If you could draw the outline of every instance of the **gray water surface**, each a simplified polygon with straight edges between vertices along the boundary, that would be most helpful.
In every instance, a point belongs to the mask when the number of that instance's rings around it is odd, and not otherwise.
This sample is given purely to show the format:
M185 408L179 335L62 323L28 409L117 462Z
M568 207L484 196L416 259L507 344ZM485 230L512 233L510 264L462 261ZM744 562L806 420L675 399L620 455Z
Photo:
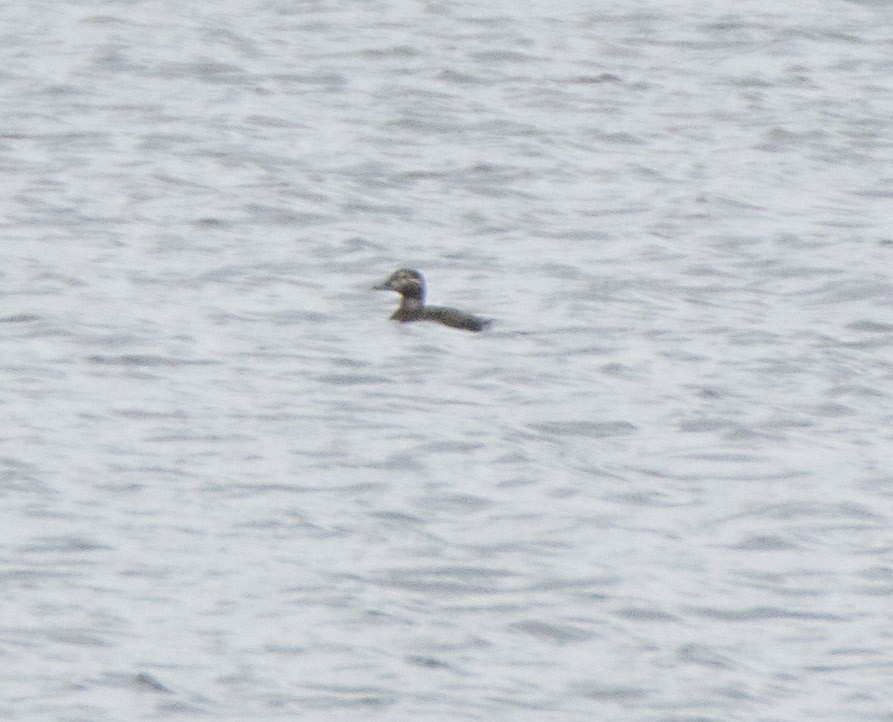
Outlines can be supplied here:
M219 4L86 0L78 3L6 3L0 10L0 582L0 717L11 720L646 720L655 722L893 720L893 10L882 2L543 4L435 2L230 2ZM431 299L496 319L486 334L387 321L396 299L370 287L402 265L425 272Z

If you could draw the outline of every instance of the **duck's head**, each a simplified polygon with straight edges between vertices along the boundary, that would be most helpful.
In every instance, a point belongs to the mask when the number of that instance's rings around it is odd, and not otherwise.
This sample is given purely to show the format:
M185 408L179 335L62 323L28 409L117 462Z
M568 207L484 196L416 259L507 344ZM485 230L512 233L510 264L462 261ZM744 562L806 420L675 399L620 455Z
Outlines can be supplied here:
M374 286L373 289L378 290L390 290L395 291L407 298L417 299L423 302L425 295L425 282L423 276L418 271L410 269L399 269L392 274L387 280Z

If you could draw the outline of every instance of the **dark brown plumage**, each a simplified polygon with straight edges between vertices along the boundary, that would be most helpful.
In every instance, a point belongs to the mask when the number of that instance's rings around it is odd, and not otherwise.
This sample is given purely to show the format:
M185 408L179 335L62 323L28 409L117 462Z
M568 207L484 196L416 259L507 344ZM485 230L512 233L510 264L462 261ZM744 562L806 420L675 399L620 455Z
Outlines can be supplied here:
M409 322L421 320L431 321L448 326L476 332L481 331L492 322L454 308L425 305L425 296L426 290L424 278L418 271L410 269L398 269L386 281L373 287L376 290L392 290L401 294L401 304L390 319L402 322Z

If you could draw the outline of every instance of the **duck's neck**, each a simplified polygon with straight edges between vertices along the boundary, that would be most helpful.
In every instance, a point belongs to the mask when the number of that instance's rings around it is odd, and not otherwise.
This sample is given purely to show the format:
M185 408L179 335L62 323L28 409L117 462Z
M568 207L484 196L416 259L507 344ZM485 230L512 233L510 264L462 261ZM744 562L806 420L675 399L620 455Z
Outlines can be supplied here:
M420 318L422 314L423 304L422 299L408 296L402 296L400 305L392 317L394 320L410 320Z

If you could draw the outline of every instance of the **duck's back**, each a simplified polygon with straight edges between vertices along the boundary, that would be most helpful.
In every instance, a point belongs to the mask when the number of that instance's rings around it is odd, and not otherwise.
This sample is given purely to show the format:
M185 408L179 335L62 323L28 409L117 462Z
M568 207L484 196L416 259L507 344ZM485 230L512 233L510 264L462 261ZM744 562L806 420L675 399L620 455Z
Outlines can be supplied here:
M491 324L491 320L478 317L454 308L433 306L423 306L421 316L423 319L439 323L448 326L476 332L481 331Z

